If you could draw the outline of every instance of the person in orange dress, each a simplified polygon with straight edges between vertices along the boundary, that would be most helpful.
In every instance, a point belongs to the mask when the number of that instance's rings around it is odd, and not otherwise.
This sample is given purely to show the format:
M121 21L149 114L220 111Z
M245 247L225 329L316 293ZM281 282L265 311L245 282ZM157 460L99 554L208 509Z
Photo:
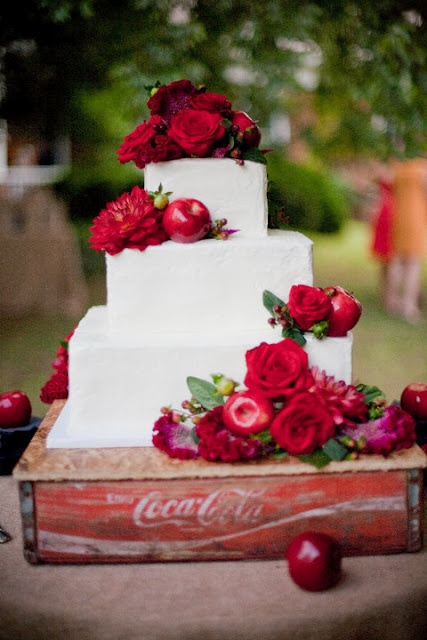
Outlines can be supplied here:
M421 158L414 158L395 163L393 173L393 185L394 213L392 217L392 223L391 236L394 255L391 260L389 269L386 306L389 311L402 316L410 322L416 322L420 317L420 310L419 306L421 290L423 259L425 254L427 225L427 159Z

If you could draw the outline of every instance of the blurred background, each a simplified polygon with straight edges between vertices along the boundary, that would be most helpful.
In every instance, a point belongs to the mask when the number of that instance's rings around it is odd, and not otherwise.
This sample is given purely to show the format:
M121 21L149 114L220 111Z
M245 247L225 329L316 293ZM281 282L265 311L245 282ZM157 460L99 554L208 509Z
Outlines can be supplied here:
M427 9L424 2L381 0L377 2L274 0L255 3L251 0L24 0L0 9L0 392L20 388L30 396L36 415L43 416L48 407L39 401L39 390L52 373L51 366L58 346L90 305L105 302L104 257L88 248L89 226L103 207L137 183L142 185L142 172L129 165L119 165L115 152L125 136L147 117L148 87L184 78L218 93L225 93L235 109L246 111L261 125L263 149L268 150L270 226L301 230L315 241L315 285L340 284L354 292L363 304L363 316L354 332L354 380L380 386L393 401L408 382L427 379L426 337L427 275L425 260L422 265L421 318L416 324L385 311L382 302L382 264L372 253L372 230L379 203L379 179L391 160L423 156L427 148Z

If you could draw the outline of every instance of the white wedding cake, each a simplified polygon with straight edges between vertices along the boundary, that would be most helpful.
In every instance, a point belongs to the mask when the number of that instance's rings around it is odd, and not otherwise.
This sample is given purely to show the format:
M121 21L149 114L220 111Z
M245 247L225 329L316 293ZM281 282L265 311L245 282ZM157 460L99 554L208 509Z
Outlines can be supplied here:
M247 161L242 164L230 158L183 158L177 160L148 164L145 169L145 191L156 191L161 183L164 192L172 192L171 198L190 197L202 201L209 209L213 219L226 217L229 227L237 231L225 241L206 239L185 245L168 240L144 250L125 249L116 255L107 255L107 305L91 308L78 326L69 344L69 397L60 418L48 437L48 447L118 447L151 446L153 426L163 405L179 406L188 397L187 376L194 376L206 379L215 373L222 373L243 383L246 351L263 342L275 342L282 339L280 332L268 325L268 314L262 303L263 290L271 290L285 301L292 285L313 283L312 242L302 234L294 231L268 229L267 180L265 164ZM352 336L349 332L346 337L317 339L311 334L306 334L309 363L348 383L352 380Z

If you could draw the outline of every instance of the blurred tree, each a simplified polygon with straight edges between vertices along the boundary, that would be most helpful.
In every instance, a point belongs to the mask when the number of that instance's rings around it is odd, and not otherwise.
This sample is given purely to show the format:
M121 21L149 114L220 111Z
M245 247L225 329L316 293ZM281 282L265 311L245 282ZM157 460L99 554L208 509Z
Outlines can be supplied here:
M302 107L313 115L300 122L298 134L316 154L330 159L364 151L386 156L404 144L411 153L425 148L427 124L426 6L424 0L379 0L370 4L346 0L320 0L309 2L293 0L255 2L248 0L67 0L19 0L0 9L0 46L3 51L0 116L11 122L32 123L42 137L51 138L64 133L72 134L73 148L78 154L93 143L100 145L92 162L103 160L103 142L117 141L145 116L146 85L187 77L196 83L205 83L211 90L227 93L234 106L248 111L267 128L286 114L292 117L300 115Z

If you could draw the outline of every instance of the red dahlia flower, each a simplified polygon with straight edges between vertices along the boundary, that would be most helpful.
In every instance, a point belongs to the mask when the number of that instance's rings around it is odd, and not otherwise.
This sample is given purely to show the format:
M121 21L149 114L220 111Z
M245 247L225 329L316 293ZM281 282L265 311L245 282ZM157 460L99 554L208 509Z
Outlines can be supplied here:
M93 249L100 251L104 250L112 256L127 248L143 250L148 246L158 245L165 241L167 237L162 225L162 212L154 207L153 203L147 192L136 185L130 193L125 193L116 201L108 204L95 219L91 231L92 235L89 241Z
M357 390L354 385L348 385L343 381L338 381L332 376L328 376L325 371L321 371L318 367L312 367L311 371L314 381L314 386L310 389L323 399L332 415L335 425L341 425L350 422L363 422L367 420L369 411L368 407L365 402L365 395Z

